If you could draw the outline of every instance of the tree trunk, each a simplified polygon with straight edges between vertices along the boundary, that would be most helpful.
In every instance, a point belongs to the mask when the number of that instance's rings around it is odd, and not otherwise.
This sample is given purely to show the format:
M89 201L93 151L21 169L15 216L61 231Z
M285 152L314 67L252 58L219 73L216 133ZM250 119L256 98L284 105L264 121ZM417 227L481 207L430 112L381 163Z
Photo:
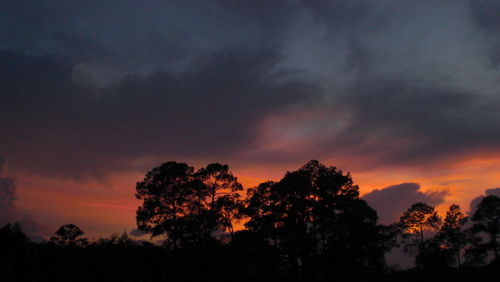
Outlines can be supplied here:
M173 215L174 223L177 224L176 209L176 203L175 198L172 204L173 208ZM173 242L174 251L176 248L177 250L177 240L176 235L172 236ZM176 233L176 227L174 224L173 228L174 232L173 231L174 235ZM170 234L169 235L170 237Z
M420 243L423 247L424 241L424 233L423 228L424 227L420 226Z
M211 201L211 207L213 210L215 200L215 196L216 192L215 189L216 191L215 186L212 190Z
M491 244L493 248L495 259L498 259L498 245L496 241L496 235L498 234L491 234Z
M234 235L234 231L232 223L230 222L229 226L230 234L231 242L233 239Z
M424 232L423 227L424 226L420 225L420 250L421 260L423 259L425 260L425 253L424 236Z

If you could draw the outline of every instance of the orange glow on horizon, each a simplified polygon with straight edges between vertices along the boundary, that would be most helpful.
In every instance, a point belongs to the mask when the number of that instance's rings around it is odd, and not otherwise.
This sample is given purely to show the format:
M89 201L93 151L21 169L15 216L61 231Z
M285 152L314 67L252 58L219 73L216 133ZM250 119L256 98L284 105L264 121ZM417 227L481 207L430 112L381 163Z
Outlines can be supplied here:
M115 173L105 182L94 180L80 182L66 179L37 177L32 175L16 175L14 179L17 185L17 200L16 205L20 214L24 213L29 214L37 221L43 223L50 232L62 224L73 223L82 227L88 236L108 236L113 233L120 233L125 230L130 231L135 228L135 211L140 202L135 199L135 183L142 178L144 173L134 172ZM346 172L351 172L354 181L359 187L362 195L374 190L406 182L415 182L420 184L422 191L440 191L445 190L450 191L444 202L436 207L442 217L451 204L459 204L464 212L469 211L469 204L472 199L483 194L486 189L500 186L500 157L483 159L471 158L454 165L440 169L420 167L414 168L384 168L364 171L360 170L351 170L334 163L323 162L327 165L334 165ZM252 187L269 180L280 180L287 170L297 169L302 164L290 165L244 165L232 164L231 169L245 188ZM243 222L235 224L238 229L243 226Z

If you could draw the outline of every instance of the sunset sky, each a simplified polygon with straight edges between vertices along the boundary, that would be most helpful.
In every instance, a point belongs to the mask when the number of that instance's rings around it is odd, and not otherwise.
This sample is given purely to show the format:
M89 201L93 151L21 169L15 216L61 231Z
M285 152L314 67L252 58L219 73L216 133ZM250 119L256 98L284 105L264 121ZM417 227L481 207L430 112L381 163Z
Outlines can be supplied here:
M286 171L296 169L313 158L351 173L366 200L378 210L382 223L390 223L401 211L419 200L436 205L442 214L452 202L467 211L472 200L486 193L500 194L500 119L500 2L493 0L437 0L241 1L208 0L186 1L100 1L7 0L0 3L0 160L2 177L12 179L16 185L14 220L21 221L32 236L45 237L62 224L73 223L81 227L88 236L103 236L135 229L135 211L139 203L134 197L135 185L148 170L166 161L181 161L198 168L212 162L227 163L246 188L267 180L279 180Z

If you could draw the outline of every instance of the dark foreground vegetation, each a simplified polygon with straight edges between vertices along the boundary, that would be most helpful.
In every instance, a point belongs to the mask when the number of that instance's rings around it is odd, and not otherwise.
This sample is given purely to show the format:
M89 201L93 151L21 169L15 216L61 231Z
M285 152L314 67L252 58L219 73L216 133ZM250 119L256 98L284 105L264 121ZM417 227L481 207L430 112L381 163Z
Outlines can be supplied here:
M168 162L150 171L141 182L137 183L137 198L143 201L137 212L137 228L146 234L163 239L161 244L133 240L126 233L89 242L80 228L71 224L62 226L48 242L31 243L17 224L10 224L0 229L0 281L432 281L500 281L500 265L498 240L500 223L500 198L493 196L485 197L469 220L456 204L451 206L444 220L439 217L433 207L423 203L416 203L402 214L399 222L386 226L377 223L377 214L359 195L358 189L349 175L333 167L327 167L316 161L311 161L296 171L288 172L279 182L266 182L245 192L226 165L212 164L197 171L184 163ZM386 265L385 254L394 247L404 247L407 252L415 256L416 267L409 270L392 269ZM235 223L244 224L245 230L235 231Z

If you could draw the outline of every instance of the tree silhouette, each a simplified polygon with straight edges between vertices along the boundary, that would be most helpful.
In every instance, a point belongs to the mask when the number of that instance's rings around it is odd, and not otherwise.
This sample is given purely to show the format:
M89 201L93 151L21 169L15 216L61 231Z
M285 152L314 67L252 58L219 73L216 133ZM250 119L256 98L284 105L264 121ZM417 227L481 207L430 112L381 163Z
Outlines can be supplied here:
M467 238L466 233L462 229L467 221L467 219L460 209L459 205L451 205L447 213L443 224L438 235L440 241L444 243L447 248L451 250L455 254L457 266L459 268L461 264L461 252L464 248L467 242Z
M28 276L25 274L30 271L26 267L27 258L30 252L30 240L23 232L19 223L10 224L10 223L0 228L0 281L30 281L24 277Z
M429 272L437 272L442 271L450 266L453 262L454 253L452 249L444 248L442 242L438 236L434 236L425 240L421 249L425 250L418 253L416 257L416 264L420 267Z
M185 163L167 162L147 173L143 181L136 184L136 197L143 200L143 204L138 208L136 217L139 230L149 233L153 236L166 235L167 239L166 243L176 248L180 245L191 244L206 240L212 240L213 232L217 230L233 232L232 221L239 218L240 202L238 192L244 188L237 182L237 178L230 172L228 166L216 163L210 164L194 173L194 169Z
M358 188L349 175L333 167L327 167L316 161L312 161L296 170L288 172L278 182L265 182L249 190L242 208L239 196L241 186L227 166L215 163L196 171L185 163L168 162L146 174L144 181L137 183L137 197L144 200L138 211L138 225L151 234L167 235L167 245L174 248L169 248L143 240L134 232L131 238L126 232L92 240L88 245L81 229L72 224L60 226L51 242L31 242L18 224L9 224L0 229L0 281L200 281L204 280L231 281L337 281L341 282L368 281L474 281L497 282L500 274L500 260L494 260L487 265L475 264L468 258L473 254L482 259L492 255L497 247L499 198L493 196L485 197L472 217L474 225L470 230L475 236L465 244L463 235L465 218L457 205L451 206L437 236L423 238L424 231L437 229L439 220L433 207L420 203L414 205L403 214L400 222L389 226L377 225L377 214L365 201L359 198ZM403 228L419 248L416 258L418 268L405 270L392 269L385 265L384 252L394 246ZM247 230L235 231L228 241L214 240L221 230L231 231L231 221L237 220L243 215L248 215ZM454 258L460 264L460 249L466 249L467 266L451 269Z
M144 232L149 233L153 236L166 235L168 241L175 249L186 236L188 231L186 227L189 225L188 218L192 214L189 206L190 198L194 193L192 180L193 168L184 163L171 162L167 162L147 173L143 181L136 184L136 198L143 201L142 206L138 207L136 214L137 225L139 230Z
M67 224L62 226L55 232L56 236L51 237L51 241L58 245L65 246L84 246L88 243L86 238L77 238L85 234L80 228L73 224Z
M277 249L269 244L263 237L256 233L248 230L234 232L232 239L228 245L233 252L235 258L231 263L239 274L240 273L250 278L252 280L242 279L234 279L237 281L279 281L280 275L283 273L280 273L279 253Z
M249 217L246 227L271 241L273 245L281 250L286 264L290 271L297 271L301 273L314 273L318 264L329 265L328 273L340 273L342 266L352 268L366 264L366 260L380 260L379 246L375 243L377 239L377 225L377 216L375 211L359 198L358 188L353 182L349 174L344 174L335 167L327 167L314 160L309 162L296 171L289 172L278 182L265 182L247 192L247 201L246 213ZM331 265L336 265L335 271L331 271Z
M476 239L480 242L477 244L479 248L483 247L484 250L489 250L493 251L495 259L498 259L499 247L498 241L497 241L500 234L500 198L496 196L492 195L488 195L482 199L477 209L471 218L474 223L471 228L471 232L475 235ZM489 241L484 244L479 243L482 241L478 234L485 233L489 237Z
M424 231L432 231L437 230L440 224L440 219L436 212L434 207L421 202L412 205L408 210L404 212L400 219L400 223L406 233L413 234L418 246L419 255L417 257L424 257L426 248L425 244L424 235Z
M233 235L233 226L232 222L237 220L241 217L239 213L242 203L239 199L240 196L238 192L243 190L242 185L238 182L236 177L229 171L229 166L217 163L213 163L204 168L198 170L194 177L201 182L203 189L199 191L197 198L198 203L197 207L200 211L204 210L204 225L206 228L205 233L210 234L216 229L223 231L228 231Z
M116 234L112 234L109 238L100 238L96 241L92 243L95 245L100 246L114 246L127 247L131 247L136 245L136 242L132 239L130 237L126 232L124 232L120 235Z
M2 246L5 245L21 245L25 244L29 242L29 238L22 232L20 224L18 223L10 224L10 223L0 228L0 242Z

